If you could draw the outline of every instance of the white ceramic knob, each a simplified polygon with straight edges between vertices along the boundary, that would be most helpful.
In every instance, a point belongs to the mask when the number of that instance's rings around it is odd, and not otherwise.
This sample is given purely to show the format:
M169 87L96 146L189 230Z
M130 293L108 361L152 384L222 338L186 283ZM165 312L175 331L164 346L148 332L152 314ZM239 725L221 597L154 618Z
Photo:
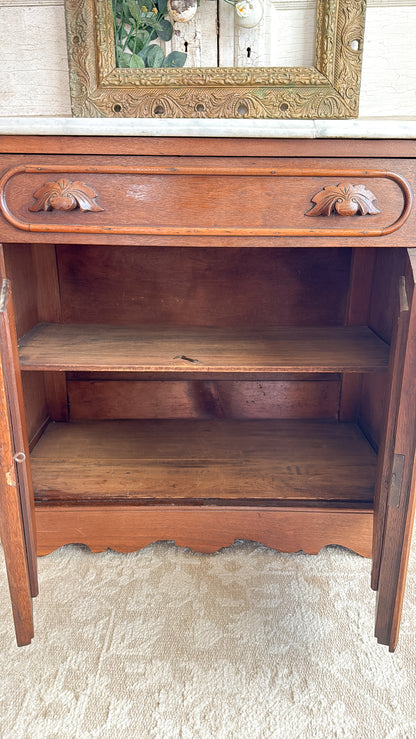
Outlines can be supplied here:
M187 22L193 18L197 10L197 0L167 0L167 5L169 16L173 22Z
M236 24L244 28L254 28L262 19L264 10L262 0L239 0L235 5Z

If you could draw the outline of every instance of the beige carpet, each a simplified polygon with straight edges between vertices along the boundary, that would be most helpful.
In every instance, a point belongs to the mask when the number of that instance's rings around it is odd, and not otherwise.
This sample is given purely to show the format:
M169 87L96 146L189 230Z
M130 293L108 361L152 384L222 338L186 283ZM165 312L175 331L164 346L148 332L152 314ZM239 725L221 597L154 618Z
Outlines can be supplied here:
M416 735L416 556L412 555L400 643L394 656L372 638L375 596L369 589L370 562L339 548L326 548L319 556L285 555L251 543L239 543L214 555L200 555L160 542L130 556L109 552L94 555L82 547L68 546L40 560L41 595L35 602L36 636L32 646L18 649L14 642L3 560L0 564L0 739L61 739L76 737L92 739L175 739L294 738L413 739Z

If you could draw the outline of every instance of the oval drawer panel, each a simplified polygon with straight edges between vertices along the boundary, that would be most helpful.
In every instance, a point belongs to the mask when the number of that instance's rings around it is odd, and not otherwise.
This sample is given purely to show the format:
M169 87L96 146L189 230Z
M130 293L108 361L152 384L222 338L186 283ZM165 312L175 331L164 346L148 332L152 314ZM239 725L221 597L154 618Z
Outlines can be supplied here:
M244 166L182 164L177 158L174 164L103 165L64 164L26 164L9 169L0 180L0 205L3 216L18 230L45 233L74 233L134 235L147 234L195 236L340 236L378 237L397 231L407 219L412 205L412 193L406 180L400 175L388 170L348 168L290 167L261 165L256 163Z

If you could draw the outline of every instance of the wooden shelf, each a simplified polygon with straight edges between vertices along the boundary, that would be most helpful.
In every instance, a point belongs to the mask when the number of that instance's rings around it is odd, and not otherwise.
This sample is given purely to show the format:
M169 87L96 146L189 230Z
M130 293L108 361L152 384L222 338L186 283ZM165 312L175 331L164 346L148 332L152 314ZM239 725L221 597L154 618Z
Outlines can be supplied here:
M142 421L96 421L61 423L51 423L32 452L31 459L35 497L37 501L47 503L72 500L77 505L90 502L157 503L196 504L231 501L248 504L254 502L290 504L297 501L310 504L372 506L377 456L356 425L331 421L238 421L148 420Z
M85 371L115 371L191 373L330 372L369 372L385 370L388 364L389 347L366 326L280 327L252 330L194 327L120 327L105 325L81 325L50 323L37 325L18 343L22 370Z

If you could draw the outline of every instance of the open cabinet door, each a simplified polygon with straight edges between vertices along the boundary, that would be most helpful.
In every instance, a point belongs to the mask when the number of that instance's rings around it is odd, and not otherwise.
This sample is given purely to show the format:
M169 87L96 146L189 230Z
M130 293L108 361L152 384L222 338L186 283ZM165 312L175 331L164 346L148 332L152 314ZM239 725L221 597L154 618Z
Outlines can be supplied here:
M386 433L380 452L379 474L376 487L372 587L378 591L375 633L379 643L388 645L393 652L397 644L411 539L415 502L416 391L416 293L415 288L416 266L416 249L408 249L406 253L405 273L397 286L397 320L392 345L390 368L390 392Z
M13 311L9 281L3 279L0 298L0 472L0 536L4 550L17 642L19 646L29 644L33 636L32 599L38 592L34 525L34 507L29 464L29 453L25 427L24 408Z

